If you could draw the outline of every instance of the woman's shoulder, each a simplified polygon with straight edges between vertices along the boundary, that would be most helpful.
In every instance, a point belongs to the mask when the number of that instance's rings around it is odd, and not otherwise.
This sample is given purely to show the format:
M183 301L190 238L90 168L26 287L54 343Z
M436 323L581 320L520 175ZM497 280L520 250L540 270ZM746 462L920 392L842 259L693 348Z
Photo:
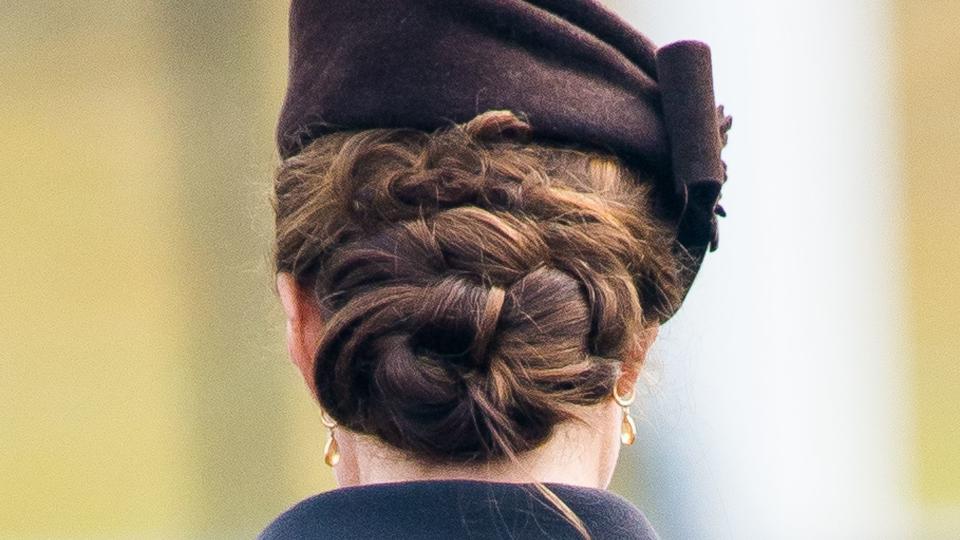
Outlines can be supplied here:
M301 501L275 519L260 535L261 540L296 538L518 538L580 538L574 528L539 494L534 485L470 480L423 480L345 487L322 493ZM548 482L548 487L580 517L594 538L654 539L658 537L642 512L628 500L608 490Z

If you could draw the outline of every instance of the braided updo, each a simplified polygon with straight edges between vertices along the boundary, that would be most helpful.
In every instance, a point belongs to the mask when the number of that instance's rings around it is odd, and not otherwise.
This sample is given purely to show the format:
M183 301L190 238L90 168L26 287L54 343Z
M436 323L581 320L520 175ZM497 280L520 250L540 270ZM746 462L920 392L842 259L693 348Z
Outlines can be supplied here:
M638 358L641 331L672 311L680 299L680 265L671 250L673 234L652 210L649 182L641 182L613 156L581 148L530 142L531 125L509 111L490 111L467 122L430 133L412 129L374 129L326 134L280 165L275 181L276 271L292 273L301 287L313 292L326 322L316 351L315 383L321 405L341 426L370 435L425 459L444 462L492 459L533 449L547 440L556 424L573 418L569 405L591 405L608 398L625 362Z

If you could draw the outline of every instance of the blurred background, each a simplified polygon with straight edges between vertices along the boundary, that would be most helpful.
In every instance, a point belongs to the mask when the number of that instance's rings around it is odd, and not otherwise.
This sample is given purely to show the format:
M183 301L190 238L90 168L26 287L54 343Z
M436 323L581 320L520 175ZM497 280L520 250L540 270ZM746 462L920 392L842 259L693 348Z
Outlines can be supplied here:
M272 224L268 196L275 155L273 133L286 76L286 1L205 2L0 0L0 538L252 538L281 511L308 495L335 487L320 454L325 434L306 390L285 353L281 312L272 292L269 258ZM719 250L709 255L685 308L665 327L649 359L638 444L624 449L613 489L641 507L664 538L891 538L960 539L960 167L960 2L954 0L622 1L608 3L660 44L683 38L703 39L713 48L717 99L735 119L725 157L729 167Z

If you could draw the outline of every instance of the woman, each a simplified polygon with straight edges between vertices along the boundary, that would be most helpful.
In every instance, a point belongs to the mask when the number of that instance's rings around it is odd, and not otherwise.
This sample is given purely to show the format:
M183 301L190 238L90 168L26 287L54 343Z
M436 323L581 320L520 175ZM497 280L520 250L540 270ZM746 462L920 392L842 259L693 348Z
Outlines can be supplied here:
M694 41L659 48L594 0L293 1L291 9L290 80L277 134L282 161L275 180L277 289L286 314L288 351L319 403L329 434L324 454L341 487L311 498L284 513L264 531L261 538L657 538L638 507L607 490L622 444L632 444L637 433L629 408L644 358L661 324L679 308L706 251L716 247L716 205L725 174L719 154L731 121L714 107L708 48Z

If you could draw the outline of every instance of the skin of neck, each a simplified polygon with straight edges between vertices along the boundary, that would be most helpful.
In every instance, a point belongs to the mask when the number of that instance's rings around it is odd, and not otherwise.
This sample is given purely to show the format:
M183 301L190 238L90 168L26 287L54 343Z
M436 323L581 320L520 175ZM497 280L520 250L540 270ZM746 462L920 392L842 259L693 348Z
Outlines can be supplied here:
M339 487L420 480L467 479L496 482L521 483L533 482L556 483L605 489L609 486L620 452L620 436L623 410L611 397L595 405L571 407L573 412L583 421L568 421L556 426L553 433L543 445L515 456L516 460L504 459L479 463L430 463L390 446L373 436L352 431L342 426L336 426L333 430L341 458L333 470ZM313 344L317 343L323 329L323 320L319 310L289 274L282 273L277 276L277 287L286 316L287 345L291 360L298 368L314 396L316 391L312 376L314 357ZM616 387L622 396L633 392L642 360L631 364L637 367L624 369ZM645 333L643 352L647 350L657 335L658 326L653 326Z
M424 480L465 479L498 482L520 483L537 481L567 484L605 489L610 483L619 454L621 444L619 439L622 410L613 400L606 400L602 403L591 407L577 407L577 413L584 422L569 421L557 426L549 439L541 446L518 455L516 461L506 458L478 463L430 463L388 445L375 437L351 431L341 426L335 427L333 435L339 446L341 458L334 470L338 485L342 487L368 484Z

